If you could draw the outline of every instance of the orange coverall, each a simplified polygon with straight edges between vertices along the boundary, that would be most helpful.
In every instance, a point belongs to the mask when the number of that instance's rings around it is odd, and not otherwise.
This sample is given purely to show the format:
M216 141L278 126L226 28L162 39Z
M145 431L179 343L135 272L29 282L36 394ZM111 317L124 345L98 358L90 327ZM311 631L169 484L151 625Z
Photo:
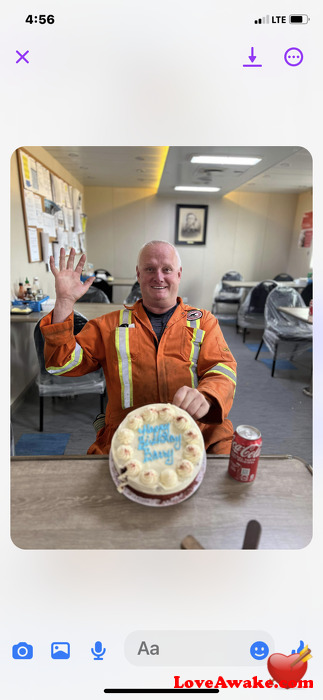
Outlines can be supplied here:
M46 369L54 375L79 376L103 368L106 380L108 398L105 426L98 431L96 440L87 452L91 454L108 454L114 431L129 411L147 404L172 402L176 391L183 385L197 388L212 404L209 411L198 424L203 434L206 449L210 452L221 454L229 454L233 432L232 424L227 418L234 396L236 381L236 363L224 339L218 322L211 313L185 304L178 298L179 304L167 324L159 343L157 351L155 342L156 336L140 300L120 311L111 312L87 323L78 335L73 336L73 313L62 323L52 324L52 313L43 318L40 324L45 342L44 350Z

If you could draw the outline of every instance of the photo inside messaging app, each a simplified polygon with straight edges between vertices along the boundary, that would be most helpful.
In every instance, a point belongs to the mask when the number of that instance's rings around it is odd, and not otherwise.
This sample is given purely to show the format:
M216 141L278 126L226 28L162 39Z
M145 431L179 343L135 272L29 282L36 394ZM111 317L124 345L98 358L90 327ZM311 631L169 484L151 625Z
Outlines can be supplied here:
M10 416L4 407L3 444L11 444L3 469L2 545L6 571L2 583L2 651L5 698L81 698L154 696L183 691L223 693L230 689L243 699L249 689L281 694L287 689L298 688L320 698L319 639L320 494L322 490L316 422L320 413L319 364L313 373L315 350L322 340L313 320L320 303L320 250L314 232L322 218L319 169L320 129L318 30L323 15L310 0L303 6L273 8L249 2L225 8L208 0L153 4L123 0L118 3L33 8L22 2L6 11L3 45L6 51L5 122L1 147L4 230L5 285L10 295L10 341L4 330L3 367L10 372Z

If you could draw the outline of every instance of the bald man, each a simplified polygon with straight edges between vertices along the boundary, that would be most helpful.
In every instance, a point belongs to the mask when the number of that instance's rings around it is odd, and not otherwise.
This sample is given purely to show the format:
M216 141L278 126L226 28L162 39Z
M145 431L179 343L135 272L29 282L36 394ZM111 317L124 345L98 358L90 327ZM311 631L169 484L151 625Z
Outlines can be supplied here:
M74 270L75 249L71 249L66 265L65 250L61 248L59 270L55 269L54 260L50 258L50 266L55 279L56 301L54 310L40 322L45 342L45 360L47 371L54 375L79 376L103 368L107 386L108 400L104 426L98 431L96 441L88 449L88 454L108 454L115 430L129 411L151 403L171 403L186 410L197 422L202 432L207 452L219 454L229 454L234 429L227 417L232 404L236 383L236 363L223 337L218 322L210 312L184 304L178 293L182 272L181 261L175 247L165 241L151 241L140 250L136 270L143 298L120 311L110 313L88 322L76 337L73 333L73 308L76 301L87 291L93 280L89 279L83 284L79 279L86 259L83 254Z

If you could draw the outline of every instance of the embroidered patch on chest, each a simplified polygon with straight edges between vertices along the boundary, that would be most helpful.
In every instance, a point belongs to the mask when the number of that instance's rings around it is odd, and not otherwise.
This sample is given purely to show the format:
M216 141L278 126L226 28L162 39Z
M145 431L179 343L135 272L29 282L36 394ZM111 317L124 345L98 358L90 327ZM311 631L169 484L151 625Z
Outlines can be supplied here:
M187 312L187 320L192 321L190 320L195 320L201 318L203 314L200 310L191 310Z

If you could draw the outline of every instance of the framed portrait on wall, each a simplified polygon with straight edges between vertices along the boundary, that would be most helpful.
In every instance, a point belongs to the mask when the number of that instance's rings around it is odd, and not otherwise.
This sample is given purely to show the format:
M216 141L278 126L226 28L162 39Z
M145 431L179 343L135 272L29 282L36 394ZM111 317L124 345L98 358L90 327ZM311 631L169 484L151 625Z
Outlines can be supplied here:
M206 239L208 205L198 205L176 204L175 245L205 245Z

